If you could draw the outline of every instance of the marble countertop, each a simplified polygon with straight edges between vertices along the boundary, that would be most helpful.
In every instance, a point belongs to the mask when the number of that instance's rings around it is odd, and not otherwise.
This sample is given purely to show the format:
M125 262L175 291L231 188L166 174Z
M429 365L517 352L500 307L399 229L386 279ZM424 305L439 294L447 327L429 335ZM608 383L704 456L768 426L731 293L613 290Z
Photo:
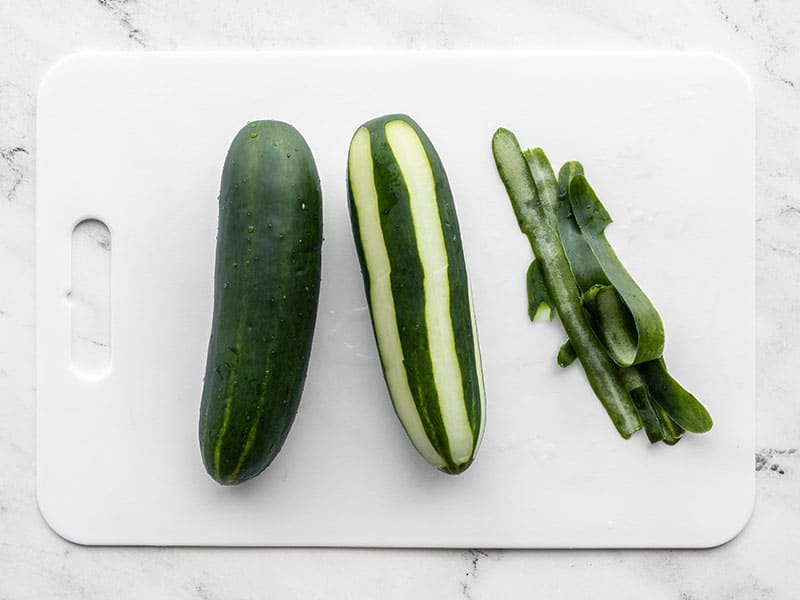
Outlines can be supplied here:
M796 558L800 549L800 408L795 399L800 386L795 374L800 352L793 340L800 338L800 301L795 291L800 280L800 244L794 231L800 226L800 110L800 45L797 41L800 12L789 0L677 0L623 8L611 1L483 2L405 1L399 8L358 0L307 1L157 2L150 0L0 0L0 194L0 338L0 598L255 598L267 595L274 598L496 598L524 591L528 596L697 600L707 598L793 598L800 587ZM757 371L756 508L750 523L736 539L717 549L697 551L490 551L144 548L93 548L74 545L56 536L40 517L35 500L34 365L34 209L35 97L43 73L61 56L78 50L295 49L378 49L706 50L721 53L741 65L753 80L757 103Z

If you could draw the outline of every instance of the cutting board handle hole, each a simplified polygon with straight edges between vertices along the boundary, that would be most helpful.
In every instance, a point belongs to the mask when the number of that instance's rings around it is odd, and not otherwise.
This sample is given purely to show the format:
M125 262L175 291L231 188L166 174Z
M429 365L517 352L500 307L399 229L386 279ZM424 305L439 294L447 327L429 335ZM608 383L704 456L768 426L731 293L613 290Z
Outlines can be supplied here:
M80 376L87 379L99 379L109 371L111 364L111 264L112 241L110 230L104 222L95 218L87 218L77 223L71 234L71 287L64 296L70 311L71 335L71 368Z

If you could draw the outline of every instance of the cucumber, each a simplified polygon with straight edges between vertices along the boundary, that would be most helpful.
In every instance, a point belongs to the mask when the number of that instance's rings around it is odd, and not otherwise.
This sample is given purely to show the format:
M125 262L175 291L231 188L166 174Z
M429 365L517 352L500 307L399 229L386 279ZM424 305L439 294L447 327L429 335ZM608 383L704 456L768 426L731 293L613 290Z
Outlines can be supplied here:
M356 131L351 142L348 159L348 195L352 227L383 372L396 413L417 451L432 465L445 473L458 474L472 464L483 434L485 421L485 398L478 340L467 272L454 203L445 170L431 142L419 126L407 115L388 115L367 122Z
M321 267L322 221L320 181L312 153L301 134L290 125L279 121L253 121L240 130L230 146L222 173L215 273L213 318L202 398L199 428L200 447L205 468L213 479L224 485L239 484L261 473L278 454L294 421L305 380L317 310Z

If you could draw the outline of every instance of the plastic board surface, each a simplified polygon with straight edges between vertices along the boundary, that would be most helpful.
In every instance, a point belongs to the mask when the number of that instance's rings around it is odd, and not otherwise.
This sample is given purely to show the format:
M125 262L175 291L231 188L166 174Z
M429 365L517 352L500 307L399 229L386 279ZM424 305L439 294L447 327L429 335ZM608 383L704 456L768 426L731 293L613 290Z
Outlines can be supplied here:
M46 76L38 98L36 239L38 496L43 516L58 534L84 544L486 547L700 547L720 544L735 535L748 520L754 496L754 100L747 78L731 63L710 55L645 54L429 53L208 53L79 54L59 62ZM196 426L210 326L218 192L221 170L229 142L246 121L265 118L287 120L301 131L316 156L324 195L323 283L311 363L298 417L280 456L261 476L240 487L220 487L207 476L200 461ZM474 466L456 478L433 470L415 453L392 410L377 357L346 207L345 170L349 140L360 123L385 112L408 112L426 129L444 162L454 192L472 283L485 372L488 413L484 442ZM531 324L526 317L525 272L531 257L493 163L489 139L498 125L514 130L523 145L544 147L555 166L578 159L615 221L607 230L611 243L663 316L667 334L666 357L673 375L709 407L716 425L709 435L687 437L675 447L648 444L643 433L626 442L617 435L578 366L560 371L554 358L565 337L558 322ZM74 277L72 230L88 217L103 220L110 232L110 366L100 373L86 373L74 363L71 287Z

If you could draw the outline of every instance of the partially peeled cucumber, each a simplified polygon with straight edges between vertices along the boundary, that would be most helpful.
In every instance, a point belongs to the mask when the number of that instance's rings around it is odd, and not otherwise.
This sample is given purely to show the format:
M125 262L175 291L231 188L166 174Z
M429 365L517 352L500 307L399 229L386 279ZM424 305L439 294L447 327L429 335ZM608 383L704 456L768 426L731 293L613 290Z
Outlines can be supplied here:
M380 358L393 406L415 448L433 467L455 475L467 469L474 460L484 431L486 407L479 347L466 264L452 194L442 162L428 137L415 121L405 115L388 115L370 121L359 127L352 138L348 159L348 192L352 227Z

